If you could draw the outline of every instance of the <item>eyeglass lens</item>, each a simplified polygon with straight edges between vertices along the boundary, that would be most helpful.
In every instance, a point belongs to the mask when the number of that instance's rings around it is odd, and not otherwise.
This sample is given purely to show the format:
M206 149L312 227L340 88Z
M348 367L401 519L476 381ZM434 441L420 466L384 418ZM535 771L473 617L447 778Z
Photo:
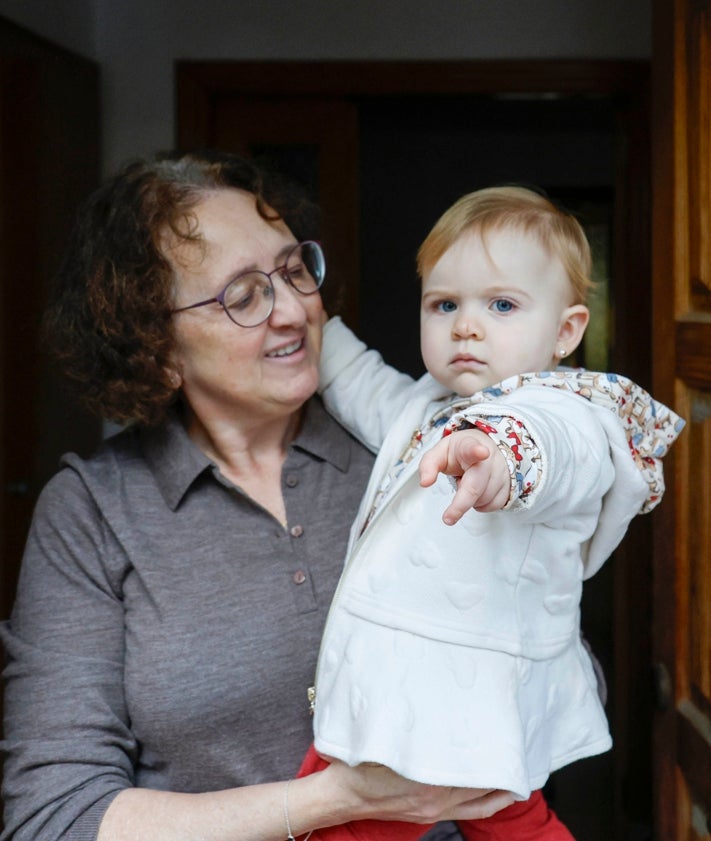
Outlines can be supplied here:
M225 290L223 300L225 308L230 318L236 323L244 327L255 326L266 320L272 312L274 301L274 289L269 275L260 271L253 271L242 275L234 280ZM322 283L325 273L325 263L322 251L318 243L312 242L305 242L296 247L288 256L283 268L278 272L284 281L288 283L299 293L306 295L316 292Z

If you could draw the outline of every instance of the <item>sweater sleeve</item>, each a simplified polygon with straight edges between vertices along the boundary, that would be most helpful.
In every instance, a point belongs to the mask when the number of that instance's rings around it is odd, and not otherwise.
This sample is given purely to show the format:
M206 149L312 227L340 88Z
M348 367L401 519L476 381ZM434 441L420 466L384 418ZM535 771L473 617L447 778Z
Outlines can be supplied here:
M95 839L105 810L118 792L132 783L136 745L128 726L123 687L124 642L121 580L125 563L119 544L104 522L81 478L67 467L50 482L40 497L29 535L12 616L1 630L6 653L5 727L3 797L5 807L3 841L86 841Z
M325 326L321 358L319 390L328 411L350 432L372 451L378 452L387 432L407 404L414 385L412 378L387 365L378 352L367 348L338 317L333 317Z

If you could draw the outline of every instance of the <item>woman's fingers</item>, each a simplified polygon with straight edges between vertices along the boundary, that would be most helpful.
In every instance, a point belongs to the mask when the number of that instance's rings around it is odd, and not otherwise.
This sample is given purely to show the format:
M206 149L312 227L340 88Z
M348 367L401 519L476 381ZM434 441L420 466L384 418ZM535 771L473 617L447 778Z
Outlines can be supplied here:
M478 796L460 805L456 815L451 818L453 820L476 820L490 817L513 803L515 798L509 791L494 790L485 794Z
M510 793L487 789L462 788L435 786L418 783L403 778L387 767L368 763L349 768L336 761L333 765L350 780L359 798L367 803L365 816L385 820L396 820L417 823L434 823L441 820L478 819L491 816L514 801Z

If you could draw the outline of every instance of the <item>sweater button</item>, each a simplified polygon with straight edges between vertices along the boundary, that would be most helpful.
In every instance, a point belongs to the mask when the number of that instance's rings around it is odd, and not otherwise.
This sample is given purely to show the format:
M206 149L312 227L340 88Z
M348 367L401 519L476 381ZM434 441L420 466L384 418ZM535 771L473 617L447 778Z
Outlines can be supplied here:
M290 530L291 536L296 538L300 537L303 533L303 527L300 525L294 525Z
M303 584L306 580L306 573L302 570L297 570L293 576L293 582L297 585Z

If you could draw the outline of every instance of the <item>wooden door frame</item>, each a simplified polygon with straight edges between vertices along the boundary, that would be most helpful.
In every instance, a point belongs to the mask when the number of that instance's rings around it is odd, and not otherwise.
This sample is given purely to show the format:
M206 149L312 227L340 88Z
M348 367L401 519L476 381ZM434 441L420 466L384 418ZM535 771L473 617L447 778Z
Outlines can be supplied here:
M525 60L447 61L186 61L178 60L175 66L177 105L177 139L180 146L198 144L204 137L209 101L216 97L240 95L253 97L308 95L359 96L490 94L555 94L645 97L650 76L646 61Z
M625 235L615 237L613 276L624 279L615 290L615 316L610 366L651 388L651 261L650 70L648 61L496 60L490 61L333 61L329 62L179 61L175 67L176 99L176 145L183 149L213 146L211 116L221 100L237 97L245 101L309 98L324 100L356 101L366 98L466 95L540 97L549 96L606 98L614 104L621 141L615 166L615 230ZM652 700L649 693L652 542L650 522L636 523L617 554L614 575L616 664L614 684L618 699L613 726L616 731L615 802L619 837L626 837L625 814L651 813L651 735ZM641 616L649 624L639 628Z

